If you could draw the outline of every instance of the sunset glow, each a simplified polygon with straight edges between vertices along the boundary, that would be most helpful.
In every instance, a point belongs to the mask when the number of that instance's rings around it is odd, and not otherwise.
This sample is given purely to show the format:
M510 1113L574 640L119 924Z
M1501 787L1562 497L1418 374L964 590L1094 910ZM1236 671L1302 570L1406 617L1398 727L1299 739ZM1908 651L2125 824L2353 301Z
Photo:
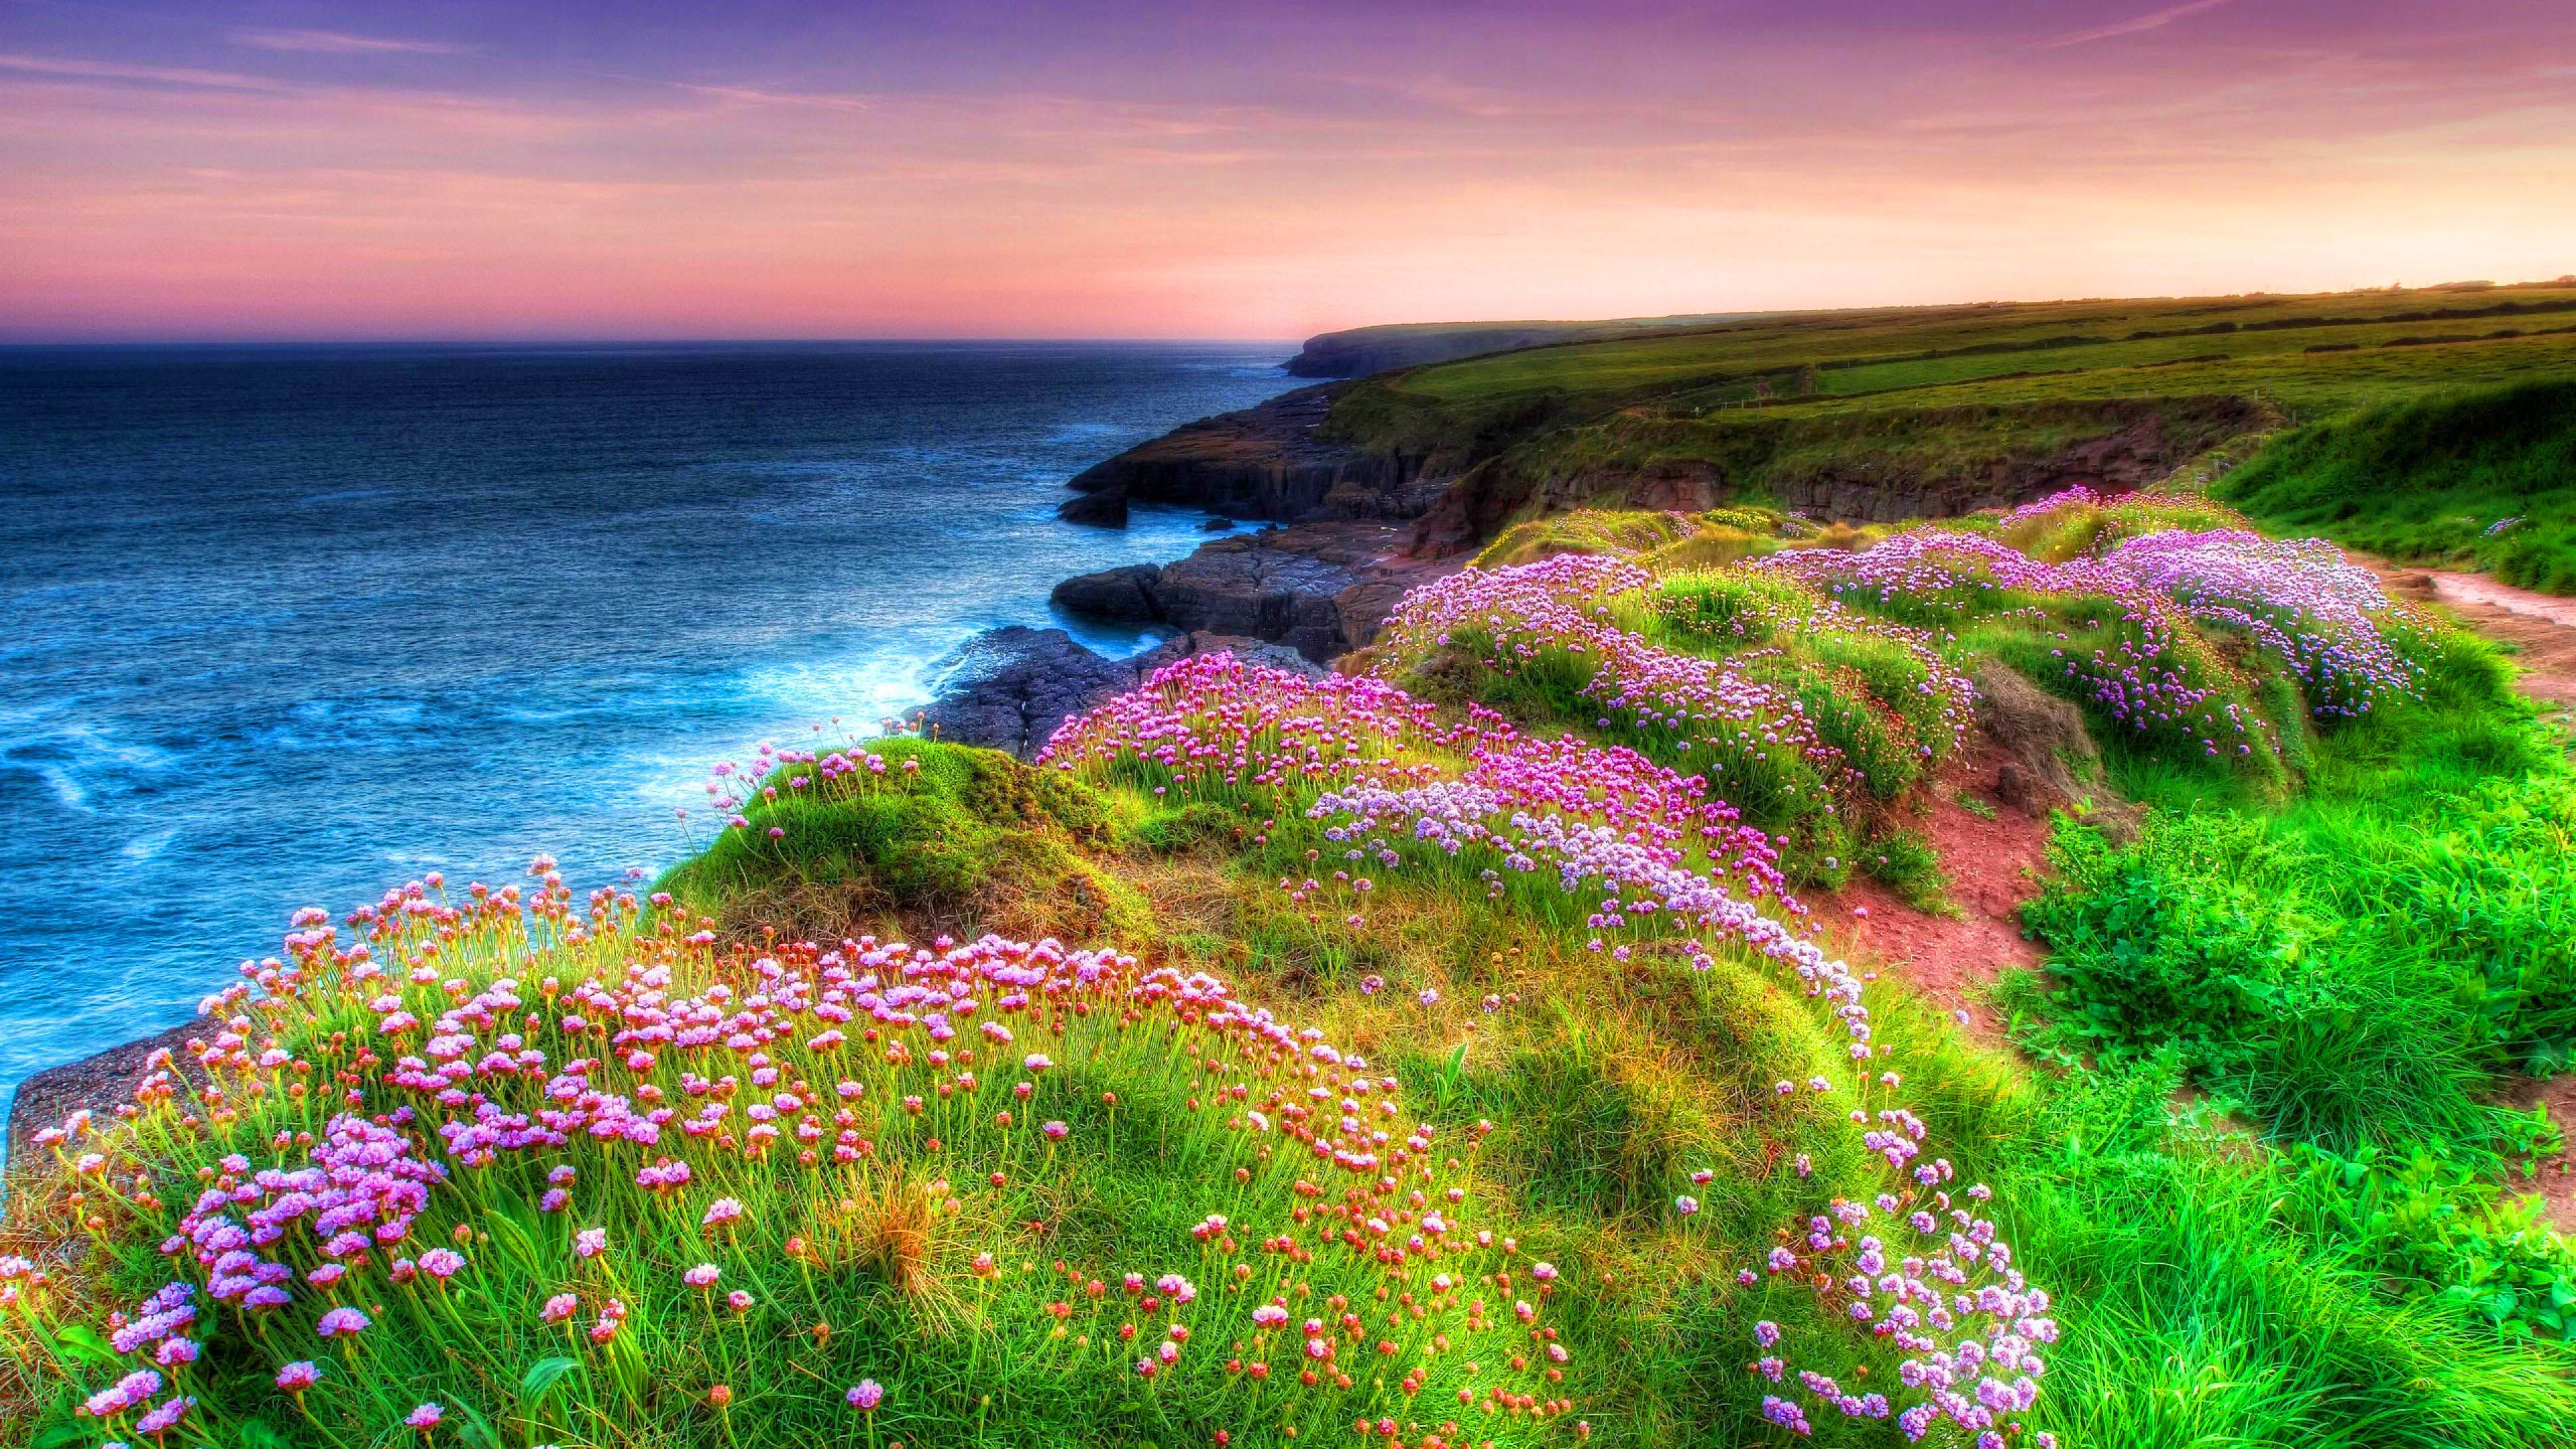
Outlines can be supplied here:
M1593 316L1993 298L2327 289L2576 271L2576 9L2530 0L2425 5L2088 0L2080 4L1045 6L732 6L374 6L338 4L0 6L0 336L14 339L459 337L1288 336L1377 321L1500 316Z

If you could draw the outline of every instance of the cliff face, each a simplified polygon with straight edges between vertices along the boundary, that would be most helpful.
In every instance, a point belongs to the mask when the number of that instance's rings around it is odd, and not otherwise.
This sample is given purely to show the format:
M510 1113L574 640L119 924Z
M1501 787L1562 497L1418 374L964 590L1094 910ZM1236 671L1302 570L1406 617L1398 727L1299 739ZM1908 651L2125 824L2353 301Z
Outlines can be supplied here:
M1336 389L1324 385L1291 392L1252 408L1194 422L1107 460L1076 476L1069 485L1082 495L1058 509L1069 521L1121 524L1128 500L1183 504L1232 517L1285 523L1329 519L1403 519L1420 515L1438 493L1438 484L1424 482L1422 456L1378 454L1316 436L1330 409Z
M1078 576L1058 584L1050 599L1056 606L1076 614L1277 642L1319 663L1367 644L1405 590L1460 567L1461 560L1432 560L1404 556L1410 530L1398 523L1328 520L1211 542L1182 560L1165 566L1137 565Z
M1876 416L1863 428L1833 417L1757 422L1712 435L1697 419L1660 419L1614 424L1588 435L1562 462L1517 454L1487 459L1450 484L1416 523L1408 551L1434 556L1478 546L1516 519L1583 508L1694 512L1740 498L1759 497L1816 518L1862 523L1953 517L1987 508L2015 506L2075 485L2119 493L2154 483L2221 442L2276 424L2272 411L2245 398L2219 395L1967 409L1930 409Z

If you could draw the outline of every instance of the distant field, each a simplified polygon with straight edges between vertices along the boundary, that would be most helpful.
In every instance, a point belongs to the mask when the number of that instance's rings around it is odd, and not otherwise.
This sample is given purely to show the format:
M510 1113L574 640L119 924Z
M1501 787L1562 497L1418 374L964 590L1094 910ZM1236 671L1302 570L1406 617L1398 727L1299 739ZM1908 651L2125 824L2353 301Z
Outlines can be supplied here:
M2229 358L2305 357L2324 374L2340 374L2339 353L2310 353L2322 345L2376 351L2402 339L2440 338L2455 345L2498 331L2576 330L2576 286L2266 298L2054 303L1797 315L1738 322L1684 334L1528 349L1422 368L1375 384L1404 395L1455 402L1549 392L1596 396L1642 391L1688 391L1692 402L1752 399L1763 382L1775 396L1794 396L1802 369L1814 365L1817 392L1838 395L1954 383L2022 371L2100 370L2224 355Z
M2141 484L2213 447L2234 446L2207 471L2252 452L2254 440L2444 396L2576 382L2576 284L2300 296L2092 301L1769 315L1656 336L1528 348L1390 373L1352 385L1334 406L1333 427L1369 447L1441 453L1466 465L1500 459L1494 516L1605 499L1624 479L1696 469L1728 497L1795 504L1869 488L1980 505L2030 479ZM2305 490L2294 523L2360 542L2362 524L2322 516L2349 506L2356 521L2400 505L2415 522L2369 533L2369 542L2406 555L2482 562L2545 588L2576 590L2576 525L2560 530L2554 494L2576 492L2557 453L2504 457L2471 427L2447 424L2415 432L2404 503L2371 498L2374 448L2348 441L2333 486L2355 498L2325 505ZM2536 520L2509 543L2463 537L2517 512ZM2445 501L2426 479L2470 477L2477 498ZM2258 514L2284 492L2274 463L2265 495L2245 495ZM2559 433L2511 431L2535 448ZM2475 466L2454 466L2461 448L2476 452Z

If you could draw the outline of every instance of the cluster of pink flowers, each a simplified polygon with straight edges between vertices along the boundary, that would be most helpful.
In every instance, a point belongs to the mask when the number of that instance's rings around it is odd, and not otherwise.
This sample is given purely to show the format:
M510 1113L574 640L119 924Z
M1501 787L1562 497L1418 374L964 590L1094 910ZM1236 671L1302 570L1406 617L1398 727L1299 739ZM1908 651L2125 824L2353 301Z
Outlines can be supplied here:
M1590 673L1582 692L1605 712L1600 725L1622 716L1638 730L1673 737L1673 749L1691 758L1706 757L1714 784L1727 788L1730 773L1778 753L1802 759L1838 797L1855 798L1864 786L1840 752L1820 737L1802 702L1786 690L1748 677L1738 660L1713 660L1661 648L1613 621L1613 599L1646 593L1656 577L1636 564L1603 556L1567 554L1527 565L1491 570L1468 569L1408 593L1386 627L1394 654L1419 658L1438 648L1474 641L1481 665L1499 672L1518 672L1551 655L1579 656ZM1836 798L1814 802L1828 816L1839 808Z
M1204 1343L1256 1342L1255 1303L1332 1302L1334 1355L1280 1372L1272 1392L1393 1395L1376 1362L1402 1363L1406 1397L1448 1370L1424 1350L1433 1339L1501 1329L1468 1283L1510 1283L1517 1243L1462 1221L1468 1189L1449 1133L1406 1115L1397 1082L1354 1054L1240 1001L1214 976L1041 941L783 943L727 949L663 901L603 890L582 910L550 861L539 860L534 890L471 888L461 902L420 881L350 915L351 942L324 918L300 914L284 959L244 965L245 984L208 1001L221 1030L192 1046L206 1079L177 1096L164 1069L124 1114L158 1134L150 1153L122 1137L99 1140L97 1175L135 1186L125 1206L147 1225L161 1207L140 1185L189 1140L209 1143L196 1200L165 1218L175 1280L111 1327L117 1352L158 1357L94 1399L102 1418L144 1409L171 1366L194 1364L203 1306L264 1353L281 1392L331 1394L315 1346L346 1351L354 1374L476 1302L441 1290L475 1268L466 1251L483 1196L546 1198L559 1239L535 1244L571 1281L536 1315L584 1353L621 1342L631 1312L753 1313L754 1295L721 1287L733 1261L805 1255L805 1212L761 1218L783 1172L808 1173L798 1197L827 1202L910 1162L945 1176L969 1149L1008 1163L1051 1162L1074 1128L1036 1111L1041 1095L1095 1092L1123 1070L1187 1083L1188 1109L1243 1149L1223 1178L1228 1211L1203 1215L1187 1241L1131 1249L1174 1258L1122 1276L1133 1296L1069 1295L1055 1321L1096 1312L1105 1343L1155 1331L1137 1374L1217 1373ZM1551 1421L1572 1407L1558 1389L1569 1355L1526 1306L1516 1316L1545 1346L1478 1380L1496 1412ZM697 1222L706 1260L637 1265L655 1231L636 1216ZM1362 1300L1318 1286L1327 1272L1422 1308L1355 1341ZM1278 1222L1242 1223L1255 1173L1275 1177ZM144 1433L166 1430L197 1401L175 1393L136 1422ZM233 1148L251 1103L285 1126ZM1255 1386L1272 1380L1267 1360L1234 1359L1221 1372ZM428 1402L404 1421L426 1431L448 1411ZM91 1134L85 1119L53 1133L58 1151ZM9 1287L35 1280L32 1264L0 1263ZM1233 1292L1202 1295L1193 1278L1220 1272ZM1006 1271L989 1251L971 1266L977 1278ZM1426 1447L1454 1440L1454 1422L1417 1438ZM397 1343L376 1325L397 1298ZM573 1189L601 1199L572 1214Z
M2200 636L2188 612L2165 593L2101 559L2077 559L2059 565L2039 562L1996 540L1977 534L1924 527L1895 535L1863 551L1807 549L1785 551L1749 565L1797 579L1850 607L1915 619L2020 614L2046 624L2039 600L2100 601L2106 616L2056 632L2052 655L2062 676L2119 726L2144 735L2166 734L2193 743L2207 756L2246 755L2278 749L2274 728L2236 698L2244 681Z
M2002 514L1999 526L2007 532L2021 525L2050 517L2062 510L2074 507L2099 507L2109 501L2106 496L2085 485L2076 485L2059 492L2019 506Z
M1395 758L1405 748L1449 748L1472 740L1499 720L1485 713L1456 728L1442 724L1434 708L1375 678L1339 676L1316 680L1218 652L1187 657L1161 669L1142 687L1062 723L1037 760L1067 772L1090 765L1111 773L1143 766L1157 772L1156 793L1176 785L1211 790L1298 789L1419 769Z
M1975 1212L1992 1194L1980 1184L1954 1198L1948 1161L1938 1159L1915 1170L1919 1190L1866 1202L1838 1199L1788 1244L1772 1249L1765 1267L1775 1280L1811 1292L1904 1353L1898 1372L1900 1385L1923 1395L1919 1402L1899 1412L1883 1392L1849 1393L1831 1374L1798 1369L1770 1351L1781 1342L1781 1329L1767 1319L1755 1327L1758 1374L1772 1385L1794 1381L1821 1405L1849 1417L1893 1418L1909 1440L1920 1440L1936 1422L1947 1420L1972 1435L2004 1442L2002 1433L2035 1403L2046 1367L2041 1351L2059 1336L2048 1293L2026 1282L1992 1220ZM1803 1410L1792 1400L1778 1400L1803 1422ZM2042 1433L2035 1443L2053 1449L2053 1437Z
M2105 563L2174 598L2202 624L2242 631L2293 669L2302 681L2311 711L2322 716L2358 716L2391 697L2414 695L2420 686L2420 671L2397 641L2422 627L2412 614L2387 594L2371 571L2349 563L2335 546L2319 539L2273 540L2242 529L2199 532L2169 530L2130 539L2113 548Z
M1774 899L1792 921L1804 912L1785 892L1771 843L1695 777L1684 777L1633 752L1572 739L1531 740L1482 710L1443 730L1418 703L1382 686L1365 691L1371 718L1403 722L1358 749L1313 753L1314 738L1347 739L1350 690L1214 656L1194 656L1058 734L1059 755L1110 776L1151 763L1150 779L1284 782L1310 777L1315 794L1304 812L1344 854L1334 883L1364 903L1374 877L1412 861L1491 862L1480 874L1499 895L1511 876L1536 876L1591 905L1592 948L1627 960L1635 943L1668 940L1703 970L1721 942L1786 966L1838 1021L1864 1098L1876 1047L1862 981L1848 966L1757 903ZM1990 1309L1928 1301L1926 1279L1948 1283L1962 1262L2008 1274L2010 1254L1984 1219L1961 1223L1969 1248L1905 1261L1888 1288L1820 1290L1892 1302L1885 1314L1866 1304L1846 1316L1911 1353L1905 1386L1923 1394L1903 1424L1916 1435L1937 1416L1974 1427L2028 1407L2021 1386L2041 1372L2036 1349L2055 1329L2034 1317L2047 1303L2011 1273ZM1851 1113L1864 1141L1901 1187L1880 1199L1892 1211L1928 1193L1947 1211L1948 1162L1920 1160L1926 1125L1900 1106ZM1965 1365L1984 1362L2010 1348L2012 1409L1951 1395ZM1885 1394L1845 1395L1825 1373L1805 1369L1800 1382L1842 1412L1886 1417L1899 1411ZM1828 1229L1805 1252L1775 1250L1772 1271L1800 1268L1802 1282L1851 1243ZM1772 1397L1774 1420L1802 1433L1811 1428L1796 1401ZM1330 889L1318 880L1281 880L1302 904ZM1772 1357L1763 1371L1776 1382L1791 1365ZM1995 1314L2008 1310L2018 1329L1995 1330ZM1293 752L1287 762L1263 756L1268 743ZM1698 1204L1685 1195L1676 1210L1689 1217ZM1304 777L1294 765L1331 762ZM1876 1239L1859 1253L1876 1265Z
M822 796L859 787L888 773L889 765L883 756L854 744L832 751L784 749L764 740L750 762L722 761L711 767L704 789L710 810L723 820L725 830L750 830L746 811L754 801L775 802L784 794ZM917 770L916 762L905 761L904 770ZM772 838L784 833L782 828L771 827ZM684 821L689 814L684 807L677 812Z

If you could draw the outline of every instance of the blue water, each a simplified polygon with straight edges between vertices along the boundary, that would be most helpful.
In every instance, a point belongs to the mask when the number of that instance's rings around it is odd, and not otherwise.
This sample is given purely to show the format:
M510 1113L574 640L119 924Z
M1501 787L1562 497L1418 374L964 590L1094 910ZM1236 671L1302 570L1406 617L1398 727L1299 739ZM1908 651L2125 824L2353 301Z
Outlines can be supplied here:
M1277 393L1284 348L1216 345L850 344L797 346L0 350L0 1064L0 1104L30 1072L179 1021L243 959L274 953L291 909L310 902L341 911L421 872L508 879L542 850L587 885L684 855L708 765L831 721L834 740L925 698L925 666L981 627L1048 621L1047 590L1069 573L1187 553L1201 515L1143 512L1123 535L1054 522L1066 477L1174 424ZM1056 620L1103 650L1132 650L1145 639Z

